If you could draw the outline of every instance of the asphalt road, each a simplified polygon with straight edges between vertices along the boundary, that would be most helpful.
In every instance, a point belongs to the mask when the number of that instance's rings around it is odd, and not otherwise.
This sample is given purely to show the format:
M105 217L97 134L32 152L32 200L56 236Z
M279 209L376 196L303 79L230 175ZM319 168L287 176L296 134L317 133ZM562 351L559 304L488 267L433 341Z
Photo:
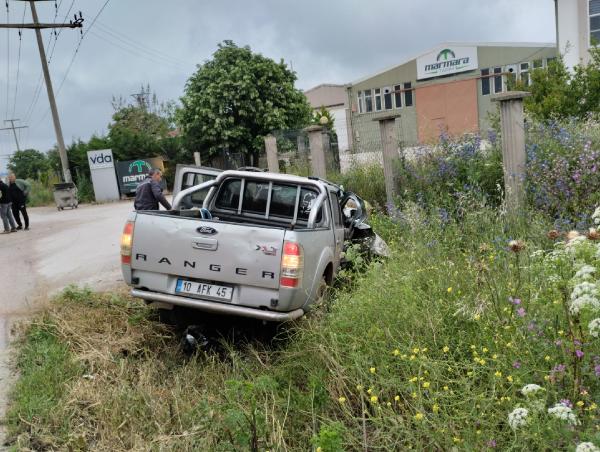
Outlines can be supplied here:
M8 234L0 234L0 420L4 417L7 393L10 388L9 344L11 339L11 331L15 322L28 316L45 305L51 296L70 284L98 289L108 289L122 284L119 257L120 235L127 216L134 209L131 201L99 205L81 205L78 209L59 211L53 207L33 208L29 210L31 230ZM4 442L0 424L0 451Z

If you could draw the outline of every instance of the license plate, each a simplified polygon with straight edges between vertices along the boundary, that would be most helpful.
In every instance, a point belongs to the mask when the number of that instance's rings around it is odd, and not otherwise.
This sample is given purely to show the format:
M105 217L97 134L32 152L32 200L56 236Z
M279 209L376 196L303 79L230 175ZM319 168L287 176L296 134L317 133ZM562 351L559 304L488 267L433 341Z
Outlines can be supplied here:
M206 297L229 301L231 300L233 291L232 287L221 286L212 284L183 280L178 278L176 289L176 293L181 293L199 297Z

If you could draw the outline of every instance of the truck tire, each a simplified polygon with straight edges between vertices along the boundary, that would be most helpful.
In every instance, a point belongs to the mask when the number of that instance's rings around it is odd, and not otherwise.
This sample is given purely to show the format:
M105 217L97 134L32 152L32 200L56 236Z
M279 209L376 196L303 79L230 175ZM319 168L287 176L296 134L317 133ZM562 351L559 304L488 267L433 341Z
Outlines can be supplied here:
M328 290L329 288L325 275L323 275L318 285L315 297L315 304L319 304L323 303L327 295Z

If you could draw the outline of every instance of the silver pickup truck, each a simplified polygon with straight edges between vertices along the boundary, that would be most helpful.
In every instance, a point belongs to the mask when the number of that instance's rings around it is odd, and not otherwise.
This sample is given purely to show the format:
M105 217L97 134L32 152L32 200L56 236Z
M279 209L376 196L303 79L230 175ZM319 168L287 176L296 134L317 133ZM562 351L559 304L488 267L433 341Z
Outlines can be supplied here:
M370 237L372 247L379 254L386 254L387 246L371 230L365 222L366 210L361 199L326 180L263 172L227 171L188 167L178 169L172 211L136 211L129 215L121 240L121 260L124 279L132 288L132 295L143 299L163 310L179 306L211 312L279 322L300 318L332 283L341 263L345 241L359 236Z

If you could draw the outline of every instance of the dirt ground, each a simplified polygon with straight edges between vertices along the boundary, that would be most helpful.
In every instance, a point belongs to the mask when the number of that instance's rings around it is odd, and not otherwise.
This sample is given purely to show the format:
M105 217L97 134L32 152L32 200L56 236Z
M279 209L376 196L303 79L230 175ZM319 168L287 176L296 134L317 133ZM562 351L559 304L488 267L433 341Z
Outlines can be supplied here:
M55 207L29 208L31 230L0 235L0 419L4 418L7 396L11 380L9 346L15 323L41 308L52 295L70 284L89 286L95 289L107 289L122 284L119 257L120 235L127 216L134 209L131 201L99 205L82 205L77 209L58 212ZM1 422L0 424L0 451L4 442Z

